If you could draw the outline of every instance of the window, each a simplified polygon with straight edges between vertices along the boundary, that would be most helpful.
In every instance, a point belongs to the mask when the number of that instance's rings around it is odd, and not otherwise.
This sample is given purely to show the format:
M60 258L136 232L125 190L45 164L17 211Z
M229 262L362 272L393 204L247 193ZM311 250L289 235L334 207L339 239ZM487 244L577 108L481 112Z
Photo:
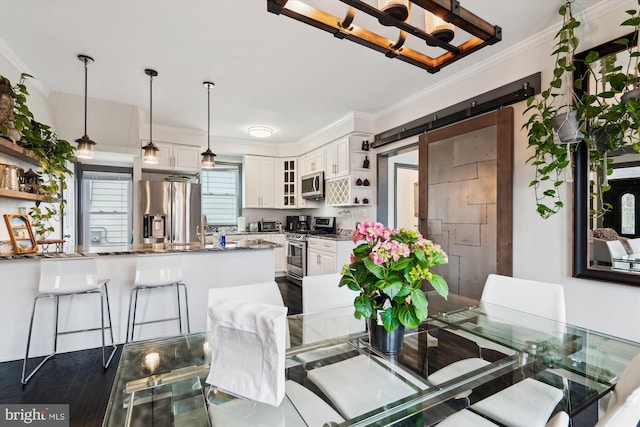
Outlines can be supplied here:
M218 162L213 170L201 171L202 205L202 214L206 215L208 224L217 226L237 224L237 217L240 216L241 202L241 164Z
M636 235L635 224L636 211L635 200L635 196L630 193L624 193L621 198L621 233L627 235Z
M132 234L132 171L128 168L124 168L82 165L80 177L80 204L82 215L78 217L81 243L89 247L89 251L95 252L126 247L131 242Z

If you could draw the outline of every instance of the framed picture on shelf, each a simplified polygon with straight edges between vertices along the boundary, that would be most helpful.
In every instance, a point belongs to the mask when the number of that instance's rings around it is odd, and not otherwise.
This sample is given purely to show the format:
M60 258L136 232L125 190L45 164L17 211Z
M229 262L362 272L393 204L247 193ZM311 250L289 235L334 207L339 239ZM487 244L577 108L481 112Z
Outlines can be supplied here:
M30 223L29 218L26 214L5 214L4 218L15 253L18 254L33 253L38 251L37 243Z

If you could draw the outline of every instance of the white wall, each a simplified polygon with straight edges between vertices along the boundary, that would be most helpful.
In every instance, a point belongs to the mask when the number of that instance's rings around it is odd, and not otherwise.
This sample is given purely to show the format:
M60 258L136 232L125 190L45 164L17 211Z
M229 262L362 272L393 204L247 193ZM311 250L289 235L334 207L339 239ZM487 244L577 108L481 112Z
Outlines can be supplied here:
M531 154L527 149L526 131L520 130L525 120L523 114L525 102L514 105L515 113L513 227L513 275L517 277L560 283L565 287L568 322L640 342L640 287L571 278L573 235L571 186L567 185L561 191L566 208L550 219L541 219L535 211L534 195L527 185L533 178L533 167L524 163ZM449 85L427 90L421 98L377 120L375 134L394 127L539 71L542 72L543 85L550 80L553 65L551 55L555 31L551 31L522 46L518 52L510 52L498 62L480 64L460 74L461 79L451 79ZM580 16L583 22L578 33L581 43L581 51L623 35L626 31L618 26L625 17L624 10L637 7L636 2L630 1L625 6L609 10L603 7L588 12L588 17ZM396 144L379 148L378 152L390 151Z

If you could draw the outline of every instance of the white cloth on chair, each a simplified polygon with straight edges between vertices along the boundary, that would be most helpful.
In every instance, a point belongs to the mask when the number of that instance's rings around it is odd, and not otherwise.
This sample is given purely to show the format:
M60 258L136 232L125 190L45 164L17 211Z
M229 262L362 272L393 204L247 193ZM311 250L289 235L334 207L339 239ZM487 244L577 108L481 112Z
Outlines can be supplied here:
M402 378L393 371L382 366L377 361L362 355L310 370L307 374L308 379L317 385L330 399L346 419L350 419L404 398L418 393L420 388L413 386L410 381Z
M205 382L233 395L275 406L280 404L285 394L285 340L287 317L287 308L274 305L251 303L230 299L209 308L209 316L211 323L209 334L209 342L212 356L210 372Z
M515 427L526 427L545 426L554 409L563 397L563 390L531 378L525 379L494 394L474 404L471 408L503 424Z

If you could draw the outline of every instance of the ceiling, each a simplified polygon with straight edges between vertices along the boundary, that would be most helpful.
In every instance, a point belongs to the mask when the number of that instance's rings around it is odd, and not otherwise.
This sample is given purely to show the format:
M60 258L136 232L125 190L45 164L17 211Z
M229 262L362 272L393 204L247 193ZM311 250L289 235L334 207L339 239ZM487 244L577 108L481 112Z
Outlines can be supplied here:
M368 114L373 118L390 111L403 100L502 52L545 30L558 28L560 21L557 10L562 0L461 0L461 5L492 24L502 27L503 41L470 55L434 74L400 61L388 59L384 55L288 18L268 13L266 0L0 0L0 41L11 57L18 58L24 71L33 75L46 90L82 95L84 90L84 68L76 55L85 53L96 60L89 65L88 84L89 97L149 108L149 78L143 70L151 67L159 72L153 83L153 123L202 130L207 130L207 101L202 82L208 80L215 82L211 97L211 135L222 138L249 139L247 128L252 125L267 125L275 130L268 143L290 143L300 141L352 112ZM574 11L579 12L605 0L576 0ZM326 4L329 0L312 0L316 4Z

